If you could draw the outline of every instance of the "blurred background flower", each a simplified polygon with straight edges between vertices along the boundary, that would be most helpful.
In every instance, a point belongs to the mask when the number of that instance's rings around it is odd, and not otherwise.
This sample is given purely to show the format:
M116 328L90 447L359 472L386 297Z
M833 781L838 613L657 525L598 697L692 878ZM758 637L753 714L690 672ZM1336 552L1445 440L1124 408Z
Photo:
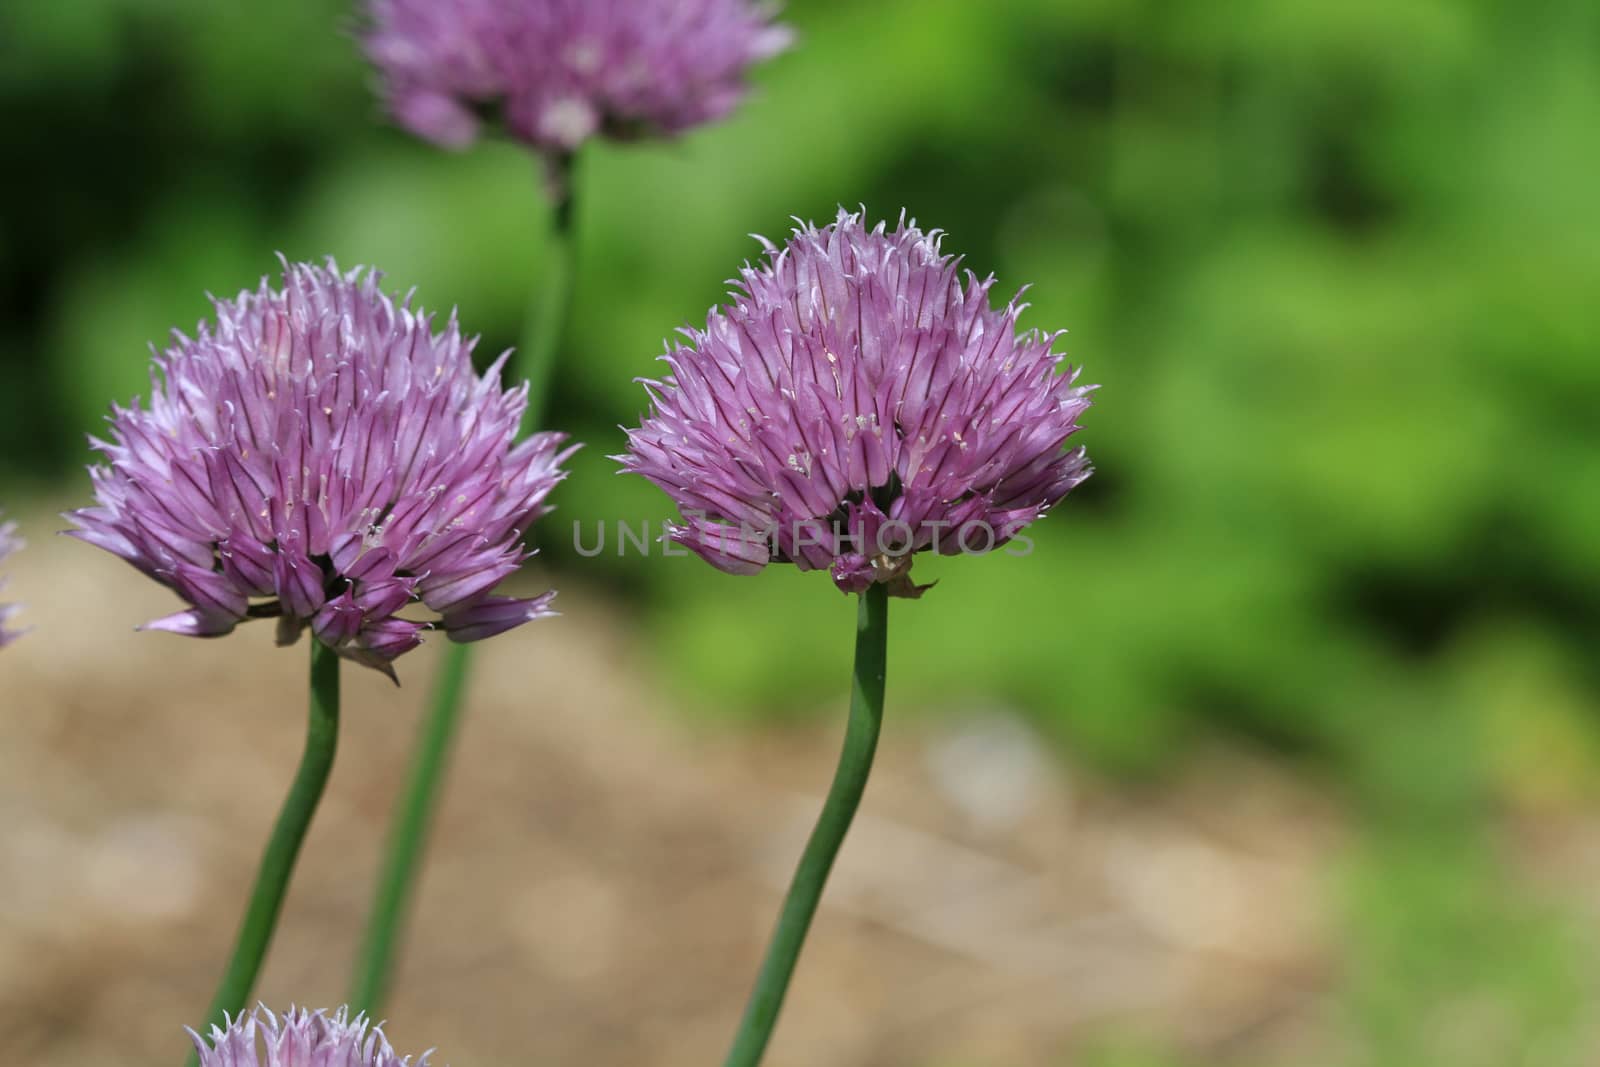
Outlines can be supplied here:
M363 34L367 54L382 74L386 104L397 123L419 136L448 147L464 147L478 136L481 113L494 114L510 135L550 153L568 154L592 136L672 135L727 115L745 94L748 67L787 48L791 31L771 21L776 7L759 0L431 0L370 0L370 25Z
M1473 5L1434 0L1177 6L1048 0L796 0L784 14L804 46L751 72L758 91L723 125L585 158L578 297L548 419L584 442L540 547L566 618L484 645L474 709L392 1009L408 1048L438 1042L460 1063L705 1064L730 1034L797 843L763 836L834 754L852 604L815 575L722 576L695 559L575 553L567 524L670 519L659 491L613 472L668 325L701 320L758 234L860 203L933 221L1005 291L1030 281L1028 321L1071 328L1060 346L1118 405L1082 435L1099 468L1024 559L918 560L960 612L899 611L890 650L896 706L860 835L846 850L774 1049L774 1064L1383 1065L1595 1062L1600 860L1600 431L1587 400L1600 390L1592 176L1600 166L1600 46L1593 4ZM109 402L147 388L144 344L210 312L201 294L254 286L269 253L381 263L431 307L458 304L491 356L516 338L547 227L523 151L499 142L449 157L382 123L346 2L298 0L246 8L187 0L80 0L0 9L0 114L34 162L0 174L0 497L30 532L85 494L81 465ZM0 1039L7 1059L50 1065L177 1062L170 1023L203 1002L233 922L239 886L297 748L271 692L300 684L300 666L245 633L227 671L175 639L156 662L123 625L171 597L113 560L38 535L10 574L36 632L1 660ZM308 849L262 995L338 1001L380 832L424 690L372 677L349 682L345 760ZM816 794L793 803L803 835Z
M0 521L0 563L4 562L9 556L24 546L17 534L16 523ZM19 635L6 629L6 625L19 609L15 604L0 604L0 648L14 640ZM4 578L0 575L0 592L4 587Z

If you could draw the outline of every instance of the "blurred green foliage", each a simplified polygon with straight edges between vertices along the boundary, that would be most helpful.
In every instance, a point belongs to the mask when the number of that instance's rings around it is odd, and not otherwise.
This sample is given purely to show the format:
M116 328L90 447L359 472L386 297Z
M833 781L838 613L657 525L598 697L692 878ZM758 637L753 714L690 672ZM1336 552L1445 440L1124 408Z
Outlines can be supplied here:
M1155 772L1198 733L1222 731L1297 753L1378 814L1350 883L1357 952L1351 1007L1378 1063L1436 1062L1418 1004L1478 982L1532 992L1506 998L1513 1032L1546 1034L1548 1058L1451 1061L1556 1064L1580 994L1559 926L1508 919L1476 828L1490 808L1594 797L1600 677L1600 252L1593 191L1600 166L1600 8L1587 0L1320 0L1316 2L793 0L802 45L758 74L759 91L734 120L676 143L594 147L579 163L579 293L549 421L586 442L546 541L556 565L630 599L688 704L762 714L809 709L836 697L845 674L852 606L820 575L721 576L693 559L579 558L569 524L668 519L665 498L608 461L645 402L638 385L675 325L701 317L762 234L863 202L879 217L907 210L1007 289L1031 283L1029 325L1069 328L1068 352L1103 389L1083 433L1100 473L1036 530L1033 556L919 562L939 589L893 613L892 690L898 707L1015 703L1080 754L1122 771ZM449 156L383 124L342 3L316 0L250 6L185 0L7 4L0 14L0 111L15 152L1 179L0 474L12 494L73 479L106 404L146 389L146 345L274 268L273 253L378 264L429 307L457 305L486 357L513 343L542 268L546 215L533 162L502 143Z

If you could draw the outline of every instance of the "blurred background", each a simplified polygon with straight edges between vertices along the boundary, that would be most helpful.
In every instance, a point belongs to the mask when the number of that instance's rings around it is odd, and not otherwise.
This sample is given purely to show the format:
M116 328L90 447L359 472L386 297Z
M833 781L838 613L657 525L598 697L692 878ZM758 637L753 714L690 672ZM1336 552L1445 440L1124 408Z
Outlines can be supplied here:
M1102 389L1082 433L1099 473L1035 530L1032 556L919 561L937 591L894 609L884 760L808 950L770 1062L776 1065L1187 1067L1194 1065L1574 1065L1600 1063L1600 350L1600 8L1584 0L1163 3L1156 0L791 0L800 47L757 72L758 91L734 119L683 141L586 150L576 179L582 264L549 421L586 443L545 527L541 569L566 615L490 643L395 1000L391 1036L451 1064L705 1064L720 1055L834 755L845 693L854 606L819 575L723 576L693 559L577 554L571 525L666 520L666 498L613 466L666 336L719 300L754 240L856 204L891 220L904 209L1007 290L1031 283L1025 325L1069 329L1065 350ZM503 143L447 155L382 122L345 2L210 3L199 0L23 0L0 9L0 114L11 150L0 180L0 501L33 545L6 566L33 633L0 661L0 1060L43 1065L173 1063L226 953L259 845L298 752L303 661L251 627L220 644L127 633L172 602L118 561L51 535L87 493L85 440L109 406L147 391L148 346L275 269L274 254L376 264L427 308L456 306L485 358L514 343L545 264L547 210L532 160ZM429 649L402 662L403 687L352 676L345 746L261 993L273 1005L336 1003L433 658Z

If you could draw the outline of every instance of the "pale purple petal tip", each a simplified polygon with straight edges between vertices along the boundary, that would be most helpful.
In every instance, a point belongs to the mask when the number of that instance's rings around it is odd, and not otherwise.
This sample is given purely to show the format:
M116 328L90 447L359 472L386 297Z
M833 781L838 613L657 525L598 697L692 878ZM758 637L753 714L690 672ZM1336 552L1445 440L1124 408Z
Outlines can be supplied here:
M424 633L430 629L430 625L392 617L374 621L363 628L359 635L357 644L361 649L380 660L392 661L400 655L417 647L422 643Z
M535 619L555 615L549 607L555 593L546 593L534 598L491 597L444 614L442 625L451 640L460 643L478 641L507 631Z
M829 571L840 589L856 593L878 582L900 597L921 595L908 573L915 552L980 553L999 547L1044 514L1093 472L1083 449L1066 447L1091 397L1055 348L1059 335L1018 329L1021 301L992 302L993 279L977 277L940 249L941 235L907 220L868 227L863 214L842 211L828 226L800 225L782 249L763 240L764 259L743 269L731 298L664 355L667 374L647 383L652 410L630 435L628 453L614 458L669 493L686 519L668 535L725 572L753 573L770 561Z
M197 609L190 609L153 620L136 628L141 631L158 631L196 637L213 637L227 635L237 626L237 620L224 616L212 615Z

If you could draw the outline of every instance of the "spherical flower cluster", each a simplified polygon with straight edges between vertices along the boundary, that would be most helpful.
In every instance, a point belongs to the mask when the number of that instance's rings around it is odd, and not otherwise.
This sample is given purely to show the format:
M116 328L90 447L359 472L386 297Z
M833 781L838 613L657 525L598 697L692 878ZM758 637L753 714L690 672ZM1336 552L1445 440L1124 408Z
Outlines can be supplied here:
M90 440L110 464L91 468L97 505L71 514L76 537L114 553L179 594L192 607L146 626L192 636L221 636L249 618L277 618L280 644L293 643L304 629L345 657L392 674L391 661L419 644L424 631L439 626L455 641L477 641L547 613L551 592L528 600L490 595L494 586L525 562L524 536L562 472L561 434L538 434L516 444L528 386L503 391L497 364L478 377L454 316L436 334L432 316L380 293L376 271L341 271L284 262L281 291L263 283L231 301L215 301L215 325L200 324L193 339L178 332L156 364L149 405L112 409L110 441ZM430 623L399 614L419 602L441 617Z
M382 75L387 105L396 121L420 137L454 148L475 140L483 112L497 112L509 134L554 155L565 155L592 136L628 137L642 133L671 135L728 114L744 95L748 67L787 48L791 33L773 22L771 8L754 0L370 0L365 50Z
M903 219L892 233L842 210L833 225L799 227L782 250L764 241L766 262L744 268L728 305L711 310L704 330L689 328L663 358L672 371L664 381L645 380L653 407L618 460L670 494L685 518L667 534L725 572L754 573L770 562L793 562L803 569L828 568L840 589L857 593L880 581L895 595L918 595L907 574L914 552L978 553L1003 545L1092 473L1083 449L1063 449L1091 401L1075 370L1060 373L1055 334L1018 331L1019 299L994 309L988 300L993 278L979 279L940 251L940 236Z
M198 1052L200 1067L427 1067L429 1052L416 1059L397 1055L378 1026L371 1026L362 1014L350 1020L344 1007L331 1014L292 1008L280 1018L262 1006L231 1021L224 1027L212 1026L208 1040L192 1030L188 1031Z
M23 543L16 535L16 525L12 523L0 523L0 561L4 561L7 556L23 547ZM6 629L6 625L19 609L14 605L0 604L0 647L4 647L19 635ZM4 581L0 578L0 589L3 589Z

